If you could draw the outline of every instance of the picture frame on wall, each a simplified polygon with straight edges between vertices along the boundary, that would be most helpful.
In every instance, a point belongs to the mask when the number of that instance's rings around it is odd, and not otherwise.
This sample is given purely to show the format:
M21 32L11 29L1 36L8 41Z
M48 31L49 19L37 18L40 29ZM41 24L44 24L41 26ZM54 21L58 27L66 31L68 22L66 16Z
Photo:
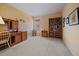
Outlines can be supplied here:
M76 8L74 11L69 14L69 24L70 26L79 24L79 8Z
M67 17L66 20L66 24L69 24L69 17Z
M65 26L65 18L64 16L62 20L63 26L64 28Z

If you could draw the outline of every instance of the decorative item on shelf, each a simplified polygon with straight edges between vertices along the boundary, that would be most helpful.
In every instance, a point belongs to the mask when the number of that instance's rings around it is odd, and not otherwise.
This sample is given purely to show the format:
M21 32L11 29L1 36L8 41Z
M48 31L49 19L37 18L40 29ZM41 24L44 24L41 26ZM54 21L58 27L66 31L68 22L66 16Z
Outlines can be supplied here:
M20 21L25 22L23 19L20 19Z
M64 16L62 20L63 26L64 28L65 26L65 18Z
M14 20L18 20L17 16L15 19L14 17Z
M67 17L66 20L66 24L69 24L69 17Z
M0 17L0 24L2 24L0 25L5 24L1 16Z
M79 8L76 8L76 9L72 11L69 15L69 24L70 26L79 24Z
M22 19L19 20L22 21Z

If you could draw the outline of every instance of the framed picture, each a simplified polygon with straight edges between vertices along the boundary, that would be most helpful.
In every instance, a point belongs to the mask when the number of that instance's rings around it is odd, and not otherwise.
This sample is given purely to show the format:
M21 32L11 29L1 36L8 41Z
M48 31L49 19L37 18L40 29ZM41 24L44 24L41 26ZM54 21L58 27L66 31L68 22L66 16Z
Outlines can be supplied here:
M66 24L69 24L69 17L67 17L66 20Z
M69 25L72 26L70 25L75 25L79 24L79 8L76 8L74 11L69 14Z
M62 20L63 26L64 28L65 26L65 16Z

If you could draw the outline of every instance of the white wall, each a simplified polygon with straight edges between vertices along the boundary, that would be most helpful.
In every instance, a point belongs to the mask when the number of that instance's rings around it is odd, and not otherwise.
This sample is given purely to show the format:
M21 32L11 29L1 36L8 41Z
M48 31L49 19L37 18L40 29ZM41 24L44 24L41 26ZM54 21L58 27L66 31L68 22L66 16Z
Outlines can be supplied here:
M29 33L27 34L31 36L32 35L33 25L33 21L31 19L30 21L24 20L24 23L23 21L19 21L19 28L18 26L20 32L21 31L27 31Z
M68 47L74 56L75 55L79 55L79 25L75 25L71 26L67 25L63 28L63 38L65 43ZM79 4L66 4L63 11L63 17L67 17L75 8L79 7Z

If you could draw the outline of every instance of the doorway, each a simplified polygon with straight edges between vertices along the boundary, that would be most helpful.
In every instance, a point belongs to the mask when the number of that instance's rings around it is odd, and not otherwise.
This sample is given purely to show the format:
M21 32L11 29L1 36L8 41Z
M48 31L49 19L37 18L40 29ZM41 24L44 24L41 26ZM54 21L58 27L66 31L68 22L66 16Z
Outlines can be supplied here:
M39 31L40 33L40 19L36 19L38 20L34 20L33 25L33 36L39 36L40 35Z

